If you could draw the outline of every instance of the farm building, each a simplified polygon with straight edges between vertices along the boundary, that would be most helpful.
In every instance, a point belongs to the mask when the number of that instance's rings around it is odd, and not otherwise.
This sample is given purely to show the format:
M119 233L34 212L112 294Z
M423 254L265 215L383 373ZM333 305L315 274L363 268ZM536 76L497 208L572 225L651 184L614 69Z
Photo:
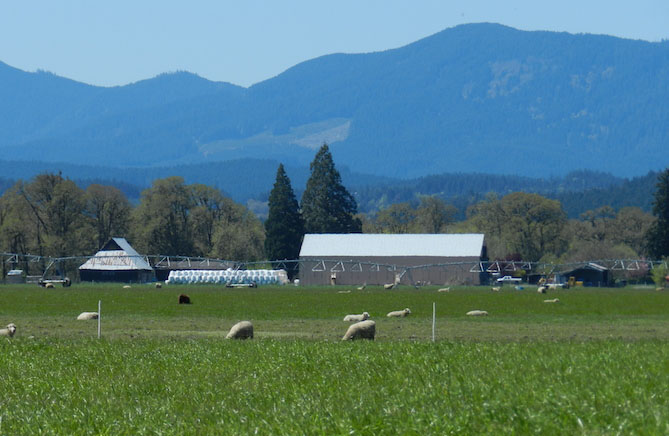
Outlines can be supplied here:
M108 282L147 282L154 280L154 271L147 261L132 248L125 238L112 238L92 257L79 267L80 280L85 281Z
M396 282L406 284L480 284L487 275L481 272L480 262L487 259L484 234L306 234L300 252L300 283L309 285L340 284L348 285L363 284L386 284Z
M570 277L574 277L575 282L582 282L584 286L609 286L611 283L611 278L609 273L609 269L601 265L591 262L575 269L563 272L559 275L562 275L561 282L569 282Z

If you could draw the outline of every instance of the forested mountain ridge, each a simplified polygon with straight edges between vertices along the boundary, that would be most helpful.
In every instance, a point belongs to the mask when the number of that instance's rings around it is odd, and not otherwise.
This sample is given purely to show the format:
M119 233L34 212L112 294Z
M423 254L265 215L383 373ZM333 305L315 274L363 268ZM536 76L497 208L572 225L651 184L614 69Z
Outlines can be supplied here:
M668 166L666 155L669 90L669 42L654 43L603 36L545 32L527 32L493 24L474 24L454 27L404 47L377 53L328 55L302 63L273 78L247 88L205 80L189 73L167 74L126 86L107 88L89 86L46 73L26 73L0 63L0 146L8 160L36 160L118 166L160 166L262 157L296 167L307 165L319 145L327 141L338 164L356 173L411 178L444 173L496 173L547 178L585 168L630 177Z

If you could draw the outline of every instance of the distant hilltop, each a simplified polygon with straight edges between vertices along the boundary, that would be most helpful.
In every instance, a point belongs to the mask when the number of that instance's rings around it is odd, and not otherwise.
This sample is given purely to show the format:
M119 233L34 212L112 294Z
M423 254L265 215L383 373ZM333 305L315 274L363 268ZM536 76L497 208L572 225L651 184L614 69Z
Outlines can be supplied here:
M0 63L0 142L4 160L61 162L124 167L185 165L254 158L270 159L296 166L308 165L317 147L327 141L338 164L356 173L407 178L441 173L474 172L544 177L586 168L629 178L668 166L666 149L669 142L669 87L666 79L669 68L669 44L630 40L606 36L518 30L495 24L470 24L451 28L398 49L366 54L332 54L298 64L273 78L247 88L207 80L186 72L167 74L125 86L108 88L90 86L43 72L27 73Z

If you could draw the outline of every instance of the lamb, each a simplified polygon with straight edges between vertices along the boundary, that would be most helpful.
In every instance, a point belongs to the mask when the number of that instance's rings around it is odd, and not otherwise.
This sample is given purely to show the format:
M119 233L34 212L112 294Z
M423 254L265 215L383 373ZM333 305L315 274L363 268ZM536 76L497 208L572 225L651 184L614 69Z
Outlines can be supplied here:
M191 301L189 296L185 294L180 294L178 298L178 304L191 304Z
M493 287L490 289L494 292L500 292L501 288L502 287L497 286L499 287Z
M411 312L409 308L405 308L404 310L396 311L392 311L387 314L387 317L405 317L412 313Z
M99 318L99 314L96 312L82 312L79 316L78 314L77 320L94 320Z
M479 310L474 310L467 312L466 315L471 316L488 316L488 312L487 311Z
M557 298L553 299L547 299L542 302L546 303L558 303L560 300Z
M160 282L156 282L155 284L155 288L158 289L162 288L162 284Z
M241 321L234 325L230 330L225 339L253 339L253 324L249 321Z
M350 314L345 316L343 320L349 322L358 322L362 321L367 320L370 316L368 312L364 312L361 314Z
M444 287L446 288L442 288L438 289L438 292L450 292L450 287Z
M364 290L366 287L366 283L365 283L361 286L357 287L357 290Z
M0 329L0 337L13 337L16 331L16 325L12 323L11 323L6 326L6 328Z
M350 340L361 339L365 339L374 340L375 334L375 322L371 320L365 320L351 325L347 330L345 334L342 339L343 341Z
M537 292L543 294L545 294L547 291L547 286L542 285L537 288Z

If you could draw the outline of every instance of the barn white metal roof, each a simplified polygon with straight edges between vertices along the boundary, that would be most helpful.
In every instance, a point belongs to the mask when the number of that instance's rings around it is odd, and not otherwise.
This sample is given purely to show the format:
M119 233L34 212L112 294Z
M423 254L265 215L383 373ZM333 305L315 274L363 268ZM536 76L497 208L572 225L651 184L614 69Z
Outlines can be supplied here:
M337 257L355 257L366 256L370 257L405 256L458 257L477 257L481 255L484 242L484 234L307 234L304 238L299 257L318 257L322 258Z
M95 255L79 267L79 269L94 270L152 270L152 268L146 261L143 256L139 255L135 249L129 244L125 238L112 238Z

